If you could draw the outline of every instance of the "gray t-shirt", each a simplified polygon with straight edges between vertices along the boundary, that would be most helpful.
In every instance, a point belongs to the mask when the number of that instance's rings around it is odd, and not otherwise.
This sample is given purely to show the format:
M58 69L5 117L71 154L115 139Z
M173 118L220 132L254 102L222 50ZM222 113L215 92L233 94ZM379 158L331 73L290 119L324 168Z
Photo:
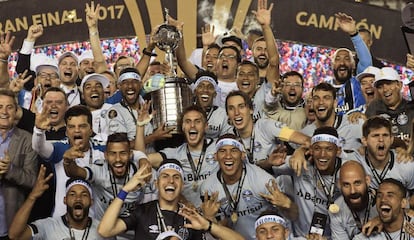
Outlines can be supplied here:
M131 108L120 103L117 103L107 110L106 116L108 129L108 135L121 132L126 132L130 141L135 139L136 131L136 120L138 116L137 110ZM153 132L153 128L152 123L145 125L144 135L147 136Z
M116 196L125 184L136 172L139 167L138 166L137 158L147 158L144 154L140 155L136 154L139 152L134 152L134 161L131 161L128 175L122 179L114 177L112 173L109 169L108 162L104 161L85 167L88 171L88 181L90 181L93 189L94 197L94 208L95 218L100 220L102 218L105 211ZM144 203L144 195L156 195L156 189L153 184L153 180L155 175L155 170L153 176L149 184L152 187L144 187L132 192L129 192L122 206L120 213L121 216L128 216L134 209L136 203ZM148 189L153 189L153 191L148 191Z
M336 116L334 126L337 130L340 139L342 144L342 149L347 150L354 149L358 149L361 145L360 139L362 138L362 126L364 122L361 118L357 123L353 124L348 121L348 115L342 115L340 116ZM315 129L317 129L315 122L303 128L301 132L309 136L313 136Z
M361 233L354 237L353 240L379 240L394 239L413 240L414 240L414 236L413 236L408 233L403 229L404 230L400 230L393 232L388 233L390 238L387 238L387 234L385 232L381 232L376 234L373 234L368 237ZM411 218L409 222L412 224L413 224L413 218ZM405 219L404 222L406 221Z
M225 109L221 107L215 106L214 105L210 112L207 112L208 128L205 134L205 137L208 138L215 139L227 133L232 133L232 127L228 122L228 118Z
M294 199L299 209L299 218L293 223L294 233L295 236L306 236L309 232L311 225L312 218L315 212L327 215L328 217L328 212L329 202L321 184L317 177L315 167L311 165L308 166L308 170L302 170L302 174L298 177L291 169L287 173L286 169L289 163L288 159L283 167L279 168L273 168L275 176L283 174L288 174L293 177L294 195ZM332 182L333 181L337 182L339 176L339 172L334 180L332 175L321 175L324 182L329 190ZM335 201L341 194L336 184L335 183L334 188L333 200ZM329 217L325 227L324 236L330 236ZM345 162L342 159L342 164Z
M261 118L265 116L264 107L265 102L265 98L266 92L270 91L271 90L271 86L270 84L266 82L267 83L263 83L257 90L252 100L253 104L253 117L254 121L256 121Z
M351 239L355 236L361 232L358 226L357 222L352 213L350 209L341 195L335 202L339 207L339 213L333 213L329 212L330 221L331 233L332 240L336 240ZM363 221L372 219L378 215L373 197L372 198L372 204L367 208L363 210L356 213L359 218L361 222L361 227L365 222Z
M250 151L253 142L253 158L254 162L256 162L267 159L270 154L277 144L276 140L279 136L281 132L282 128L286 126L286 124L270 119L260 118L254 125L252 136L247 138L243 138L242 142L247 151Z
M391 150L391 157L393 160L391 161L390 168L385 174L381 179L392 178L401 181L405 187L409 190L414 190L414 162L401 163L397 161L396 156L397 156L394 150ZM348 153L346 158L350 160L355 160L359 161L364 168L365 171L371 178L370 188L378 189L380 183L378 178L374 176L374 171L369 167L366 158L356 151L351 152L353 153ZM381 176L382 170L374 170L377 172L377 176Z
M176 148L168 148L161 150L161 153L165 155L167 158L171 158L176 159L181 163L184 173L184 185L182 193L188 201L192 202L195 206L199 207L201 203L200 194L200 187L202 183L206 179L211 175L215 174L219 169L218 163L214 158L214 153L216 152L215 145L215 140L211 139L207 139L207 143L208 145L204 154L204 159L200 168L197 180L193 172L191 165L187 156L187 143L185 143L180 146ZM192 158L195 162L195 168L197 168L201 152L190 152Z
M52 218L51 217L34 221L29 226L32 232L32 239L37 240L58 240L56 239L70 240L71 238L70 231L69 227L64 219L64 216L60 217ZM89 229L82 230L78 230L73 228L71 228L73 235L74 239L82 239L83 234L88 234L87 239L95 240L102 239L106 239L99 236L97 229L99 224L99 220L93 219L91 225Z
M265 184L270 182L274 178L264 170L252 164L245 164L246 168L246 175L241 189L240 198L237 208L238 221L232 227L235 231L240 233L244 237L249 240L255 239L255 233L254 224L260 213L273 206L258 194L263 193L269 194ZM231 224L230 217L232 213L231 209L221 182L219 174L214 174L207 178L207 180L201 185L201 194L203 194L207 191L210 196L214 192L218 191L218 198L221 204L219 211L220 217L226 217ZM227 185L230 194L235 196L236 195L239 182L231 185Z

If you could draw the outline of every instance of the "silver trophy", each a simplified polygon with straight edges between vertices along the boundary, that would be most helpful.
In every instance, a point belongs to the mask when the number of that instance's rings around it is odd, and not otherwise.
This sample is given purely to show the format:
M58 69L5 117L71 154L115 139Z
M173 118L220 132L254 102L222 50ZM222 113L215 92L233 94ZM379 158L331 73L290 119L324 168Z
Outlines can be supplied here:
M169 63L171 68L171 72L165 79L165 86L155 91L151 92L151 96L153 108L157 110L154 115L153 123L155 128L157 128L165 124L166 127L175 129L170 133L174 134L178 134L179 132L178 126L179 118L184 109L192 104L192 92L187 83L186 79L177 77L177 74L174 69L173 52L178 46L182 38L181 32L174 26L168 25L168 9L165 9L166 16L166 22L160 26L154 36L153 40L155 41L158 48L166 52L166 58Z
M165 10L165 17L166 19L165 23L160 26L159 27L153 38L156 43L157 47L163 51L166 52L166 57L170 65L171 69L171 76L176 77L176 73L173 68L174 64L173 57L173 52L178 46L182 38L182 34L181 33L175 26L169 25L168 20L169 15L169 11L166 7Z

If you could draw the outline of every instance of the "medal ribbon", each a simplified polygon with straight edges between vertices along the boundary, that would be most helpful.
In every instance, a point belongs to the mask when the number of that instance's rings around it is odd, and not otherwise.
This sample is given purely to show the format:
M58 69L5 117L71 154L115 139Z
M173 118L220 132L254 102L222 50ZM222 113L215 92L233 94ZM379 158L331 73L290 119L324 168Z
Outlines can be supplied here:
M364 216L363 222L361 222L361 220L359 217L359 216L354 210L350 209L354 219L357 225L358 229L362 232L362 226L368 221L370 213L370 211L374 201L374 197L375 198L371 190L369 188L368 193L368 199L369 197L368 205L365 211Z
M366 162L370 169L373 174L373 176L378 185L381 184L387 173L390 171L394 164L394 155L392 151L390 151L391 158L390 159L387 163L383 170L382 170L381 174L378 174L378 173L369 160L368 157L367 149L365 149L365 158Z
M137 120L133 112L132 108L130 108L124 100L125 99L121 99L121 105L126 108L132 117L136 126L137 123Z
M239 139L240 142L242 143L245 150L246 151L249 162L252 164L254 163L253 155L254 151L254 141L255 137L254 126L252 132L251 136L249 146L250 144L250 148L248 150L244 144L243 140L242 140L238 131L236 130L235 129L236 134Z
M195 164L191 154L189 150L188 143L186 149L187 158L189 162L194 176L194 180L195 182L198 180L202 165L205 158L205 154L207 146L208 145L206 139L205 139L203 143L202 151L200 155L199 160L197 164L197 166L195 166Z
M246 173L246 168L244 164L243 165L243 169L241 179L238 183L236 195L236 199L233 199L226 185L222 176L222 174L220 174L220 181L225 192L227 200L228 200L232 209L232 212L235 212L237 209L240 199L241 192L243 184L245 179Z
M90 228L92 224L92 219L90 218L88 218L88 221L86 229L85 228L81 239L83 240L87 240L89 235ZM67 220L66 215L63 215L62 217L62 221L67 225L69 229L70 239L72 240L76 240L72 228Z
M329 204L328 203L328 208L330 203L331 204L335 203L334 202L333 198L335 187L335 182L337 175L338 172L341 165L341 160L338 158L337 157L335 164L335 170L332 176L333 178L330 185L330 188L328 189L326 184L319 172L319 170L315 167L316 174L318 178L319 182L320 181L325 194L327 196Z
M405 222L407 221L408 222L410 221L409 217L404 213L404 219L401 226L399 237L400 240L409 240L411 239L410 234L409 234L404 231L403 232ZM393 240L393 239L389 233L384 229L383 231L387 239L388 240Z

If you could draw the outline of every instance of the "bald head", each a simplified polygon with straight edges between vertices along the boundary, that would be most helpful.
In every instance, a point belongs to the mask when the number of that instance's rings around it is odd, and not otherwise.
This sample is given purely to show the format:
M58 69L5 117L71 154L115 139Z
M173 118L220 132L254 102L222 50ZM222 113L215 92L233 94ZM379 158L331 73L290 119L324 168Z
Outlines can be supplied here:
M340 172L340 176L339 180L341 191L343 195L345 201L350 208L355 211L360 211L366 208L369 200L368 193L368 187L370 183L370 177L366 173L362 165L356 161L352 160L344 163L341 167Z
M365 171L363 167L359 162L354 160L349 160L351 161L347 161L341 166L340 170L340 181L342 181L341 179L344 178L348 175L350 175L347 173L351 173L354 175L358 175L363 178L367 177Z

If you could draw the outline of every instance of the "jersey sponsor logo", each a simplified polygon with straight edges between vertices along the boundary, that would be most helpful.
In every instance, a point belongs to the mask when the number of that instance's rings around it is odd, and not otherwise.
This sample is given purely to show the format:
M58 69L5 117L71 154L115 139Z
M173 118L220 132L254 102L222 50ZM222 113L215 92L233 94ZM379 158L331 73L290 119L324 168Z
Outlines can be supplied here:
M259 142L255 141L254 144L254 148L253 146L254 152L260 152L262 149L262 144Z
M405 112L401 113L400 113L397 118L397 123L400 125L404 125L408 123L408 117Z
M206 154L205 161L209 164L211 165L215 163L214 154L210 153L211 154Z
M247 189L248 190L244 190L242 193L242 197L244 201L249 202L252 200L253 196L253 194L251 190Z
M238 218L239 217L240 217L252 214L258 211L261 211L262 207L263 209L263 204L261 201L260 204L256 206L252 207L247 207L247 209L239 211L237 211ZM231 213L227 216L230 217Z
M303 193L302 189L299 189L299 190L296 195L300 197L301 198L303 198L308 201L309 200L315 203L315 204L326 205L326 206L328 205L328 201L326 200L311 194L312 193L307 192Z
M213 131L219 131L220 129L220 125L208 125L208 130Z
M153 224L155 225L150 225L149 228L149 233L159 233L160 232L158 228L158 225Z
M178 234L181 238L185 240L189 238L189 233L188 229L180 226L179 231L178 229Z
M187 182L195 181L204 180L211 175L211 174L210 170L208 173L202 174L200 174L196 179L192 173L187 173L189 174L185 175L184 180L185 182L189 181Z
M108 110L104 109L102 111L101 109L100 116L102 118L106 118L106 117Z

